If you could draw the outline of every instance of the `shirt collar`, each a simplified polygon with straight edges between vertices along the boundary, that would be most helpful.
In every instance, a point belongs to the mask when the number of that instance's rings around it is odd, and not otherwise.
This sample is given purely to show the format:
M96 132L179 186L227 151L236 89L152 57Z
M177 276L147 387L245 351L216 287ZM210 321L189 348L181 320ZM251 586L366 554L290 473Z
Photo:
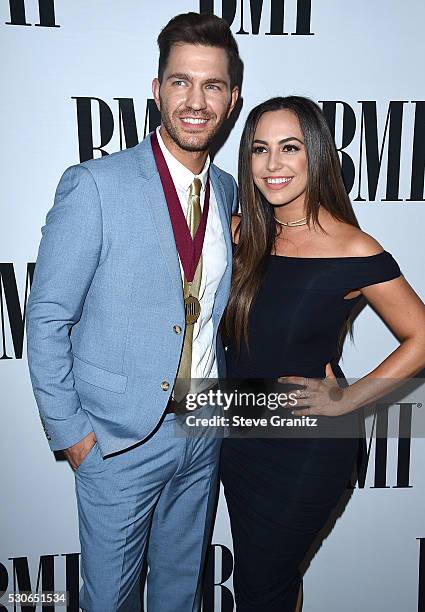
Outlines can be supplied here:
M201 172L197 175L194 174L185 166L181 162L175 158L165 145L160 134L160 128L158 127L156 131L158 142L165 159L174 183L176 187L188 192L191 184L196 176L201 180L202 186L202 190L205 190L208 175L208 171L210 164L210 157L208 156L205 162L205 164Z

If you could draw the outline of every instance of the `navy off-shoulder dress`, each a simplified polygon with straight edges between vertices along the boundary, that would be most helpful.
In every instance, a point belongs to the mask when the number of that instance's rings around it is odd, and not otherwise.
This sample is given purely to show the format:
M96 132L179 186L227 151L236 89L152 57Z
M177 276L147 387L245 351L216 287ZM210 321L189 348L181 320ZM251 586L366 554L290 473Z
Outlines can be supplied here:
M323 528L349 482L358 449L358 437L347 438L227 438L222 443L221 474L230 517L235 556L234 585L238 612L294 612L301 580L299 568L319 532ZM375 255L364 257L307 258L270 255L260 290L251 308L248 330L249 350L243 344L239 351L231 342L227 349L228 377L234 379L271 378L288 375L321 378L325 376L325 365L330 362L336 377L343 377L337 358L341 329L349 313L362 297L343 299L354 290L400 277L400 269L390 253L384 251ZM339 418L359 419L355 413Z

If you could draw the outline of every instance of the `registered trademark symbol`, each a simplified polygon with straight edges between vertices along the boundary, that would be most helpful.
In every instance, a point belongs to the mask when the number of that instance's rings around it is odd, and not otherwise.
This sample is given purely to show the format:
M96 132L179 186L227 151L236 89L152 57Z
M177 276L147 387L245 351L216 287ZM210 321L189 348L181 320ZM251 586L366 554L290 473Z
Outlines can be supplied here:
M421 408L422 407L422 403L417 403L417 408Z

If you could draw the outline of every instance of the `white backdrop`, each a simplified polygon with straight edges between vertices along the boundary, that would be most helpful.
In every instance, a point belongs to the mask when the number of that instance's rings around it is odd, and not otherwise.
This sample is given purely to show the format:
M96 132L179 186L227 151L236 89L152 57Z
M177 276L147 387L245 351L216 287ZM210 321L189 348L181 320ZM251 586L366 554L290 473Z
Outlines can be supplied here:
M256 103L275 95L302 94L322 103L329 112L336 101L335 136L339 148L345 138L345 164L354 164L354 185L351 192L357 214L362 227L395 256L403 272L423 299L425 295L423 268L425 100L423 77L425 3L419 0L402 3L391 0L341 2L337 0L237 1L159 1L149 3L137 1L85 0L0 0L2 178L0 185L0 317L2 332L0 343L1 466L0 473L0 590L35 587L41 559L41 578L58 590L65 589L68 560L68 587L75 584L75 555L79 550L73 473L65 462L55 460L44 437L30 385L21 328L29 289L27 266L35 260L46 213L52 204L55 187L65 167L80 161L79 146L91 131L95 148L104 137L104 151L110 153L121 148L118 98L132 101L139 140L144 136L146 107L157 66L156 36L174 13L213 9L221 17L223 8L230 17L245 66L242 112L226 143L216 156L216 163L236 175L238 144L245 116ZM305 577L305 612L358 612L414 612L425 609L425 551L420 565L420 548L425 549L424 443L420 437L411 442L409 486L397 486L397 440L389 439L386 488L375 485L373 444L364 488L356 488L342 515L312 561ZM355 344L345 344L343 368L348 377L362 376L397 345L395 339L369 308L364 310L355 324ZM215 548L215 582L219 584L227 563L222 564L221 552L232 548L225 502L221 496L213 541ZM217 585L204 608L224 612L233 611L232 596ZM102 99L106 113L102 131L99 119L99 102L92 101L92 127L82 109L77 121L77 102L83 108L83 98ZM250 4L258 11L264 4L257 34L252 31ZM275 20L280 6L284 13L284 28ZM114 123L111 139L106 130L113 117ZM242 8L245 34L239 34ZM367 184L376 177L376 194ZM224 585L231 590L231 576ZM129 126L129 113L123 121Z

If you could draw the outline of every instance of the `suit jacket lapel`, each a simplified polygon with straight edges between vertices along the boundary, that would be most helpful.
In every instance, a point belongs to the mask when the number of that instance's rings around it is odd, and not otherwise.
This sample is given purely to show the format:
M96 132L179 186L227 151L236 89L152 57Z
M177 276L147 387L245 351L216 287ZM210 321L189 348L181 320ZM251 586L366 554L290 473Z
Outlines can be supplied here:
M182 283L180 265L171 222L165 197L162 186L153 155L149 137L148 137L133 149L139 161L139 169L144 179L143 194L147 202L157 234L160 246L172 281L171 285L183 307L183 300Z
M172 282L172 287L178 296L183 307L183 297L180 265L171 222L162 186L153 155L149 136L139 144L135 146L133 150L138 160L139 170L144 180L143 193L147 201L157 233L160 245ZM232 248L230 230L230 208L227 204L225 190L214 166L212 164L210 174L211 183L217 203L227 251L227 266L217 291L217 298L221 295L220 289L229 282L232 258ZM216 298L214 311L224 309L226 303L220 304L222 300Z
M159 175L156 175L147 183L144 190L144 194L148 202L153 221L156 228L159 242L172 282L173 288L183 303L182 283L180 265L171 222L168 209Z
M232 259L233 255L232 248L230 228L230 206L227 204L225 191L220 179L214 167L212 165L210 174L211 182L213 188L217 203L227 251L227 263L226 268L217 290L214 311L219 313L221 315L227 303L227 295L228 291L222 292L221 289L230 283L230 278ZM226 299L221 299L223 295Z
M230 226L230 208L227 204L226 199L226 195L223 186L214 166L212 164L210 174L211 182L216 198L219 210L220 216L221 221L223 225L223 229Z

